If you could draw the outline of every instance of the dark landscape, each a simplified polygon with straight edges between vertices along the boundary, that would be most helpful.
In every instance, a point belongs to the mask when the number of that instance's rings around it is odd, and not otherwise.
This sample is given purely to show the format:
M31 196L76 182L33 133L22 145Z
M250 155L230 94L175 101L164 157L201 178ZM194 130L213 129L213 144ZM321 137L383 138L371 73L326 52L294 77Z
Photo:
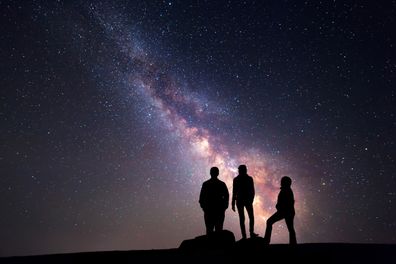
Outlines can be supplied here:
M74 263L78 262L93 263L97 262L120 263L135 263L139 262L143 263L233 263L246 262L251 259L259 261L262 263L347 263L395 263L396 259L396 245L376 244L353 244L331 243L329 244L301 244L293 247L285 244L270 245L260 249L244 250L229 249L207 250L185 251L177 249L117 251L91 252L47 255L2 258L0 263Z
M99 262L116 263L247 263L253 261L258 261L262 263L396 263L396 244L363 244L341 243L318 243L291 245L281 244L265 245L262 238L255 238L229 243L223 239L216 239L208 240L205 236L201 236L194 239L183 241L179 248L169 249L141 250L119 251L87 252L64 254L10 257L1 258L1 263L95 263Z

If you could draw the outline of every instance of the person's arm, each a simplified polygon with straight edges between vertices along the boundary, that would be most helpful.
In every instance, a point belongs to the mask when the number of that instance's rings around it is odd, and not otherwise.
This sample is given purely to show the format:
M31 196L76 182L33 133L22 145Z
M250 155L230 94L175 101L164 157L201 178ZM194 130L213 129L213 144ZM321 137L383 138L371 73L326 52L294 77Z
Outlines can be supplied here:
M247 202L252 203L253 203L254 198L255 194L254 184L253 182L253 178L250 176L248 176L248 178L246 180L248 184L246 187L247 188L246 192L247 190L247 196L246 198L248 199Z
M281 190L278 195L277 203L276 205L276 209L279 211L284 211L285 205L285 191L283 190Z
M255 190L253 178L250 179L252 179L251 182L252 188L251 186L252 190L252 204L255 196Z
M225 205L224 209L227 209L229 205L229 194L228 189L225 183L224 184L224 195L225 193L224 197Z
M236 189L237 185L236 187L236 182L234 177L233 183L233 187L232 200L232 209L235 213L235 204L237 196L236 191L237 193Z
M291 209L294 209L294 203L295 203L293 191L290 189L290 203L289 201Z
M202 209L204 210L206 203L207 198L206 197L206 191L205 184L203 184L200 192L199 202Z
M294 207L295 200L294 197L294 194L292 190L291 191L292 203Z

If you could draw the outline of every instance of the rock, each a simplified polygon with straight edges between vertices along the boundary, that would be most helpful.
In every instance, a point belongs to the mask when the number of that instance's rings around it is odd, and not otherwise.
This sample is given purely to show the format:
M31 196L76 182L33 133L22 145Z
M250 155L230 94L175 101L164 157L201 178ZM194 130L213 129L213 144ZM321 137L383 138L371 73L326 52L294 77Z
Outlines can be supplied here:
M223 231L213 233L209 235L205 235L199 236L193 239L184 240L179 247L180 250L206 250L227 249L232 248L235 244L235 238L234 234L230 231L226 230L221 230Z
M235 245L235 249L238 250L258 250L263 249L268 246L267 245L265 242L264 238L260 237L253 237L255 238L243 239L242 239L236 242Z

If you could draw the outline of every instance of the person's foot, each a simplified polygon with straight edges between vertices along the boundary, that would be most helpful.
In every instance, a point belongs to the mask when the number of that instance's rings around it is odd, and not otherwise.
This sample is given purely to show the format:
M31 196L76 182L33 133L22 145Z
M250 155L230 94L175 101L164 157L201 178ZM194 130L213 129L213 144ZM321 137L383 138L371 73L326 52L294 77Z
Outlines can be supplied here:
M264 237L264 243L265 245L269 245L270 244L270 240L268 238Z
M252 238L260 236L259 235L253 232L254 233L250 233L250 237Z

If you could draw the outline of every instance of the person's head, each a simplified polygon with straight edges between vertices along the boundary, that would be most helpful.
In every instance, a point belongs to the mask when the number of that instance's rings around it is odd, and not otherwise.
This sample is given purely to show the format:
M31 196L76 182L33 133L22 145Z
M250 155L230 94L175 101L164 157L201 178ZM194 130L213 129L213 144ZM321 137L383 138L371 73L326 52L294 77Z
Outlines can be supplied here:
M239 174L243 175L247 174L247 169L246 165L240 165L238 168Z
M212 178L217 178L217 177L219 174L219 169L216 167L212 167L210 170L210 174Z
M291 186L292 182L291 178L287 176L283 176L281 179L281 187L286 187L286 188Z

